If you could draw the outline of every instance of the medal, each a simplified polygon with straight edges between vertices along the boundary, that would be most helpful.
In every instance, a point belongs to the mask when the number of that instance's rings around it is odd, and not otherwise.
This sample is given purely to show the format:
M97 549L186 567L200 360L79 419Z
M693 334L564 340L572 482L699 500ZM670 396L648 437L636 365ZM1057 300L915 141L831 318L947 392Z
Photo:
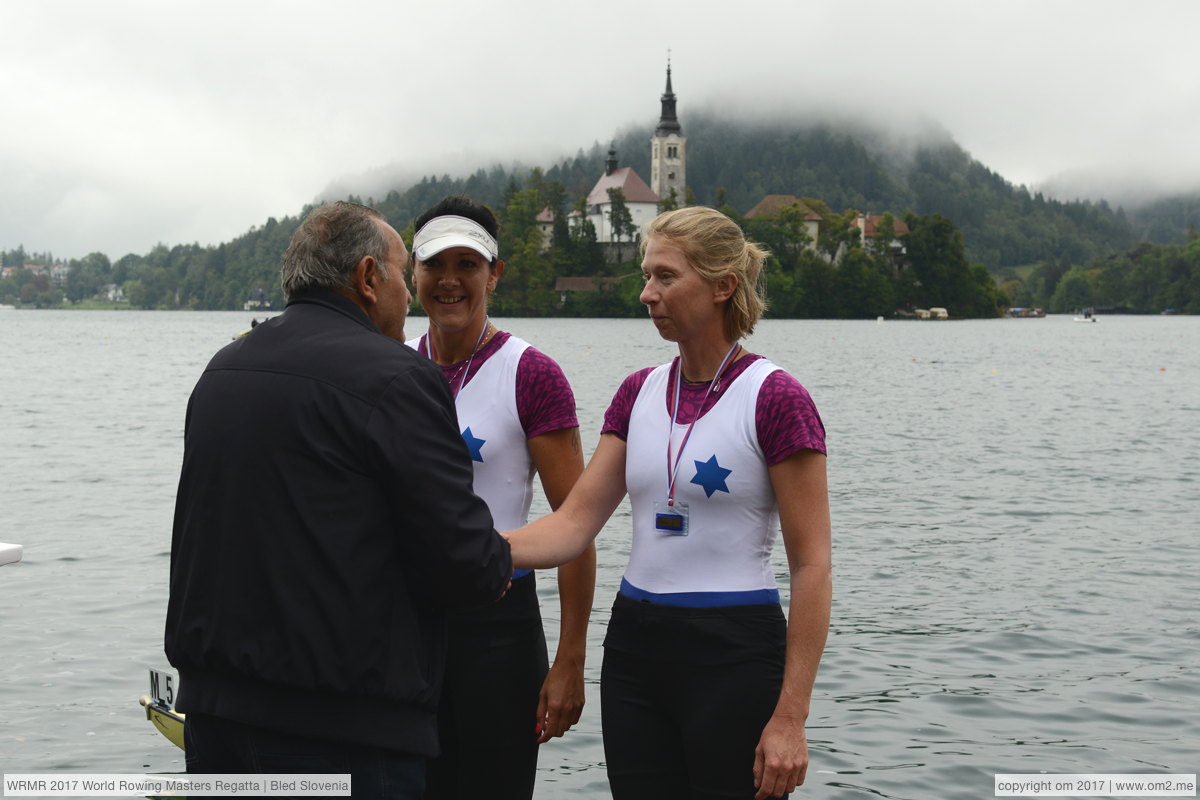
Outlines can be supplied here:
M454 380L450 381L453 390L452 397L457 402L457 397L466 383L469 371L474 358L488 330L490 323L490 315L485 315L485 323L474 347L465 364L455 376L458 380L457 388L453 386ZM436 362L432 334L428 333L426 337L426 343L429 357Z

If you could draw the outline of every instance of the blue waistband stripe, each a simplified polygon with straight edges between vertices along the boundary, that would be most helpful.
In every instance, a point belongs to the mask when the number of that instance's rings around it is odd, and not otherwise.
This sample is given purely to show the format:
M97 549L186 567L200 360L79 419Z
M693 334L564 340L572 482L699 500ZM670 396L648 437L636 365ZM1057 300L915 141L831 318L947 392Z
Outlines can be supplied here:
M636 587L622 577L619 593L634 600L663 605L697 608L748 605L780 605L780 596L777 588L726 592L700 592L658 593L646 591Z
M530 569L514 569L512 576L512 581L525 576L532 573L534 571Z

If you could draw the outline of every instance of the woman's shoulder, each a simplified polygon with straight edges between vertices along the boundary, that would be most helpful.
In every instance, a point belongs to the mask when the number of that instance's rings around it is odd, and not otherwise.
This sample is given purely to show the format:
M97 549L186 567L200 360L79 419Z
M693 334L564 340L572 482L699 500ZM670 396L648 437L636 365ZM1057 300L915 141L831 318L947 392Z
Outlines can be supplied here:
M523 340L513 337L509 341L522 348L516 371L516 399L519 418L528 438L552 431L578 426L574 395L570 384L564 372L555 360Z
M520 353L519 369L531 375L546 373L564 374L562 368L553 358L529 343L517 337L510 337L508 341L514 346L523 348Z
M604 422L601 433L616 433L623 441L627 440L630 417L635 403L646 381L653 372L662 367L646 367L628 375L621 383L604 415Z
M669 379L674 361L661 365L645 367L627 375L620 385L614 397L614 403L617 399L624 398L630 405L637 398L646 384L653 376L657 376L656 380L661 384L665 379Z
M798 379L786 370L764 359L764 366L773 369L765 378L763 384L763 389L773 394L794 395L798 396L809 397L809 393Z
M632 391L635 395L640 390L652 373L661 368L661 366L643 367L642 368L626 376L623 380L619 390Z
M799 380L782 368L775 368L764 380L758 395L755 418L760 444L766 453L768 464L775 464L798 450L814 450L825 454L825 429L819 413L809 393Z

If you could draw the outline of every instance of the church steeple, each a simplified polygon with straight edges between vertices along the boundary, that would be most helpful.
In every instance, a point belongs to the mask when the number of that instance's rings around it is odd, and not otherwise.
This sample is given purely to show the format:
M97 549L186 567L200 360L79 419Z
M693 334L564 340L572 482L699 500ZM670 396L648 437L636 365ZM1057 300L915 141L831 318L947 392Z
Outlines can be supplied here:
M651 188L663 202L669 199L674 191L674 203L682 205L686 190L686 143L676 112L676 96L673 90L670 57L668 52L665 92L661 95L661 111L660 118L651 141Z
M681 134L681 127L676 114L676 97L672 89L671 70L670 62L668 58L665 90L661 97L661 111L660 120L655 132L656 136L665 136L671 133Z
M605 174L610 175L618 169L618 160L614 142L608 152L605 164Z

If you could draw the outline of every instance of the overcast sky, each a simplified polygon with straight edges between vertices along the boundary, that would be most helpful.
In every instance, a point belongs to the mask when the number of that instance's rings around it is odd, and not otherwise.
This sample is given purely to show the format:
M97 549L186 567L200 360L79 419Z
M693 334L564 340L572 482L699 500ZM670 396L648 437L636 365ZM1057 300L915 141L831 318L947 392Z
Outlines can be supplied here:
M335 179L393 164L408 171L466 172L499 161L546 165L632 125L656 121L668 48L685 136L689 109L782 110L801 118L839 110L903 128L923 114L945 128L971 155L1016 184L1042 185L1059 175L1097 173L1173 189L1200 187L1200 1L986 0L659 2L616 0L588 4L554 0L345 0L317 3L300 0L0 0L0 246L72 258L98 250L113 257L149 251L157 242L217 244L273 217L295 214Z

